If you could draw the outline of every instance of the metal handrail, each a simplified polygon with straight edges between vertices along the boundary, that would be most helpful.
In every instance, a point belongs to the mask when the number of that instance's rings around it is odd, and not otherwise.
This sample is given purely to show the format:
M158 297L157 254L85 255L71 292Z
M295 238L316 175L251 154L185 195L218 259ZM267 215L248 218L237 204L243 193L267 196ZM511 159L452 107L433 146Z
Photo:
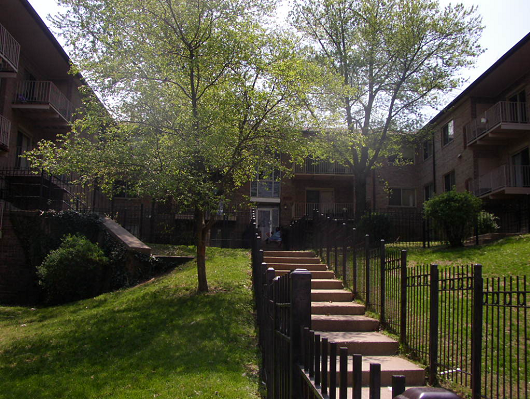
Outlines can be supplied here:
M468 144L479 138L501 123L529 123L528 112L526 103L522 102L512 102L502 101L497 103L486 111L480 116L465 125L466 135L466 141Z
M502 188L511 187L530 187L530 166L526 165L503 165L482 175L475 182L474 192L477 197L497 190Z
M15 72L18 72L18 66L20 54L20 45L14 38L7 30L4 26L0 24L0 57L4 59L10 66Z
M71 122L73 107L71 103L61 91L50 81L21 81L18 85L14 100L14 104L48 104L54 108L66 121Z
M337 162L333 162L322 160L317 160L306 158L303 164L299 165L295 164L294 169L294 173L305 174L352 174L353 172L350 167L341 164Z

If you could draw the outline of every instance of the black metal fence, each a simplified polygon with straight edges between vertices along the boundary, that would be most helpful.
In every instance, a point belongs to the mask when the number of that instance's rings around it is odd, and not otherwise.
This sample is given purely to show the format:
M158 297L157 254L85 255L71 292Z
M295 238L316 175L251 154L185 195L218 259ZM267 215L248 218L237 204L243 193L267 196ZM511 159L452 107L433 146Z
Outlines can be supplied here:
M465 265L453 266L423 265L407 268L406 251L386 246L383 242L375 243L366 236L360 243L356 236L356 230L345 223L323 219L319 225L317 219L311 244L315 245L315 251L354 294L356 299L364 301L368 310L378 313L382 326L398 335L401 343L411 355L428 366L430 383L435 384L442 380L457 384L470 390L474 398L528 398L530 391L530 378L528 369L529 351L529 331L530 285L525 277L509 276L483 279L481 265Z
M361 355L350 355L347 348L339 348L337 343L331 342L310 330L311 320L311 272L299 269L280 277L275 277L275 270L262 261L264 253L261 247L261 238L255 233L252 243L252 256L253 282L256 305L259 340L262 356L262 368L260 374L262 381L267 385L267 399L316 398L345 399L351 389L351 399L361 399L362 395L361 389L363 376ZM370 367L369 380L370 398L380 398L381 386L381 364L372 363ZM405 391L405 376L393 376L392 381L392 389L393 397L398 396ZM348 363L351 359L353 366L351 383L348 382L349 376Z

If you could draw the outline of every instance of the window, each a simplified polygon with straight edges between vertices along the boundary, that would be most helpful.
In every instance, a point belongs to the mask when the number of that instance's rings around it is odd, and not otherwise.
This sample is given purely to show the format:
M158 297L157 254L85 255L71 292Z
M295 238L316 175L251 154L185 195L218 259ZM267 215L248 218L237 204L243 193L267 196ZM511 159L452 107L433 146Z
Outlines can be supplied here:
M425 160L432 156L433 154L433 144L432 139L428 139L423 142L423 160Z
M392 206L413 207L416 206L415 189L391 188L389 199L389 205Z
M15 159L15 169L29 169L29 162L26 158L22 156L25 151L31 150L32 146L31 139L22 133L18 131L17 138L17 143Z
M452 119L451 121L442 127L442 143L444 146L448 144L453 141L454 137L454 122Z
M411 146L403 146L399 151L399 153L388 156L388 162L391 164L401 165L406 164L414 164L415 156L415 149Z
M278 170L274 170L266 173L258 173L255 180L251 182L251 197L268 198L280 198L280 173Z
M445 175L444 176L444 190L445 192L453 190L456 184L455 173L455 171L454 170L449 173Z
M432 183L427 184L429 185L424 186L424 201L426 201L434 197L434 184Z

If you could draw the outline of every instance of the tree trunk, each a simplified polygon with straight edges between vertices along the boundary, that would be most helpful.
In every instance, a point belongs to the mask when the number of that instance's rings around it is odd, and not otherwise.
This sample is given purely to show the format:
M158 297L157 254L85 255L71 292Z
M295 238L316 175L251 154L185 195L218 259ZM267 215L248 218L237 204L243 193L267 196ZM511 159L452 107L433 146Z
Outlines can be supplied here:
M367 208L366 196L367 192L366 183L366 177L365 173L361 172L354 172L355 180L354 184L355 196L355 212L356 218L359 218L366 212Z
M196 258L197 263L198 283L198 292L208 292L208 286L206 272L206 266L205 262L206 254L206 237L208 229L205 223L204 215L204 211L196 208L195 213L196 237L196 245L197 249Z

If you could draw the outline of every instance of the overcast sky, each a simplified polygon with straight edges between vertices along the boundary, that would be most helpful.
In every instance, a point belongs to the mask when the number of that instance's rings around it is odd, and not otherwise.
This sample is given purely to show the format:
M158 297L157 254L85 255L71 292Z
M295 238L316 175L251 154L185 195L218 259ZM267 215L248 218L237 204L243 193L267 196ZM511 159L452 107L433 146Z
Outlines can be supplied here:
M463 76L467 76L468 84L472 82L484 72L498 59L519 41L530 32L530 0L459 0L467 6L477 5L483 18L483 24L485 28L482 35L481 42L482 47L487 50L480 56L474 69L463 72ZM29 0L29 1L44 21L48 24L47 15L56 13L59 10L56 4L56 0ZM456 2L448 0L439 0L440 4L443 5ZM466 84L462 89L468 85Z

